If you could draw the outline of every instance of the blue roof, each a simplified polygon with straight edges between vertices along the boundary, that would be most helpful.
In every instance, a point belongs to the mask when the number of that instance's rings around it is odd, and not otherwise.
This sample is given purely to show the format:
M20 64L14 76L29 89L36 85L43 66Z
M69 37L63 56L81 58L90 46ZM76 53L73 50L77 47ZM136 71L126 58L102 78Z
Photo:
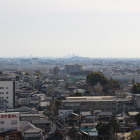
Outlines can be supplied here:
M96 128L82 128L79 130L81 130L87 133L91 136L98 136L98 132Z

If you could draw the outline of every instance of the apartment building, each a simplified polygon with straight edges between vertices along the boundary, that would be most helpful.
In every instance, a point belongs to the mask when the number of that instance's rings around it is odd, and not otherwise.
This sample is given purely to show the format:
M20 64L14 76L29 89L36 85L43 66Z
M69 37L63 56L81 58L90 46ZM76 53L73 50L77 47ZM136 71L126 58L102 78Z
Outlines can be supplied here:
M3 110L7 108L13 108L15 105L15 82L13 81L0 81L0 110Z
M82 71L82 65L78 64L69 64L65 65L65 72L67 73L78 72Z

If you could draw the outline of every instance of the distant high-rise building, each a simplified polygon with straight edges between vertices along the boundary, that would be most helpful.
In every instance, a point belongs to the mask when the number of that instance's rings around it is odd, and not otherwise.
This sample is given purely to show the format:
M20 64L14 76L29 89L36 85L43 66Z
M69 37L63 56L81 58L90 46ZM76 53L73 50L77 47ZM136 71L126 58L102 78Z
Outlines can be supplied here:
M28 59L21 59L20 61L20 65L27 66L30 64L30 60Z
M78 72L82 71L82 65L78 64L69 64L65 65L65 72L67 73Z
M39 60L38 58L32 58L31 62L33 66L34 65L38 65L39 63L38 64Z
M59 67L57 66L56 65L53 69L53 73L54 75L58 75L59 73Z

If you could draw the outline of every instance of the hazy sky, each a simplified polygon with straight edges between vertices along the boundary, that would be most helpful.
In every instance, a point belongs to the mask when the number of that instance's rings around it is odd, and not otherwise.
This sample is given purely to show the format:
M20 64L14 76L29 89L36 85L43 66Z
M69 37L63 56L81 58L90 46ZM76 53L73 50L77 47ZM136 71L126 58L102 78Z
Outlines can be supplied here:
M97 57L140 57L140 0L0 0L0 57L25 56L30 56L30 54L33 56L56 56L54 57L64 56L68 54L75 54L80 56Z

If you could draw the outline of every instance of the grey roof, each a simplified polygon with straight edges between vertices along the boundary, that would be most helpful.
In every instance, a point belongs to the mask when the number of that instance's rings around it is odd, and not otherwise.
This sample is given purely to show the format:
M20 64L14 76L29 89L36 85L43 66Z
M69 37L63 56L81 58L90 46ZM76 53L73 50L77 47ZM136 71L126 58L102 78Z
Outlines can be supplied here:
M20 128L19 129L20 131L25 133L36 132L41 132L42 130L41 129L36 127L32 124L28 122L24 121L21 121L20 124Z
M20 114L20 117L40 117L40 114Z
M97 114L99 115L97 116L112 116L112 112L101 112Z
M30 121L34 124L41 123L52 123L48 120L46 119L34 119Z
M127 115L125 114L127 113L119 113L121 114L118 114L115 116L119 118L120 117L127 118L131 118Z
M32 110L32 108L24 107L19 107L21 108L11 109L6 109L7 112L16 112L14 111L19 112L27 112L31 110Z
M80 114L83 116L88 116L92 115L90 111L82 111Z

